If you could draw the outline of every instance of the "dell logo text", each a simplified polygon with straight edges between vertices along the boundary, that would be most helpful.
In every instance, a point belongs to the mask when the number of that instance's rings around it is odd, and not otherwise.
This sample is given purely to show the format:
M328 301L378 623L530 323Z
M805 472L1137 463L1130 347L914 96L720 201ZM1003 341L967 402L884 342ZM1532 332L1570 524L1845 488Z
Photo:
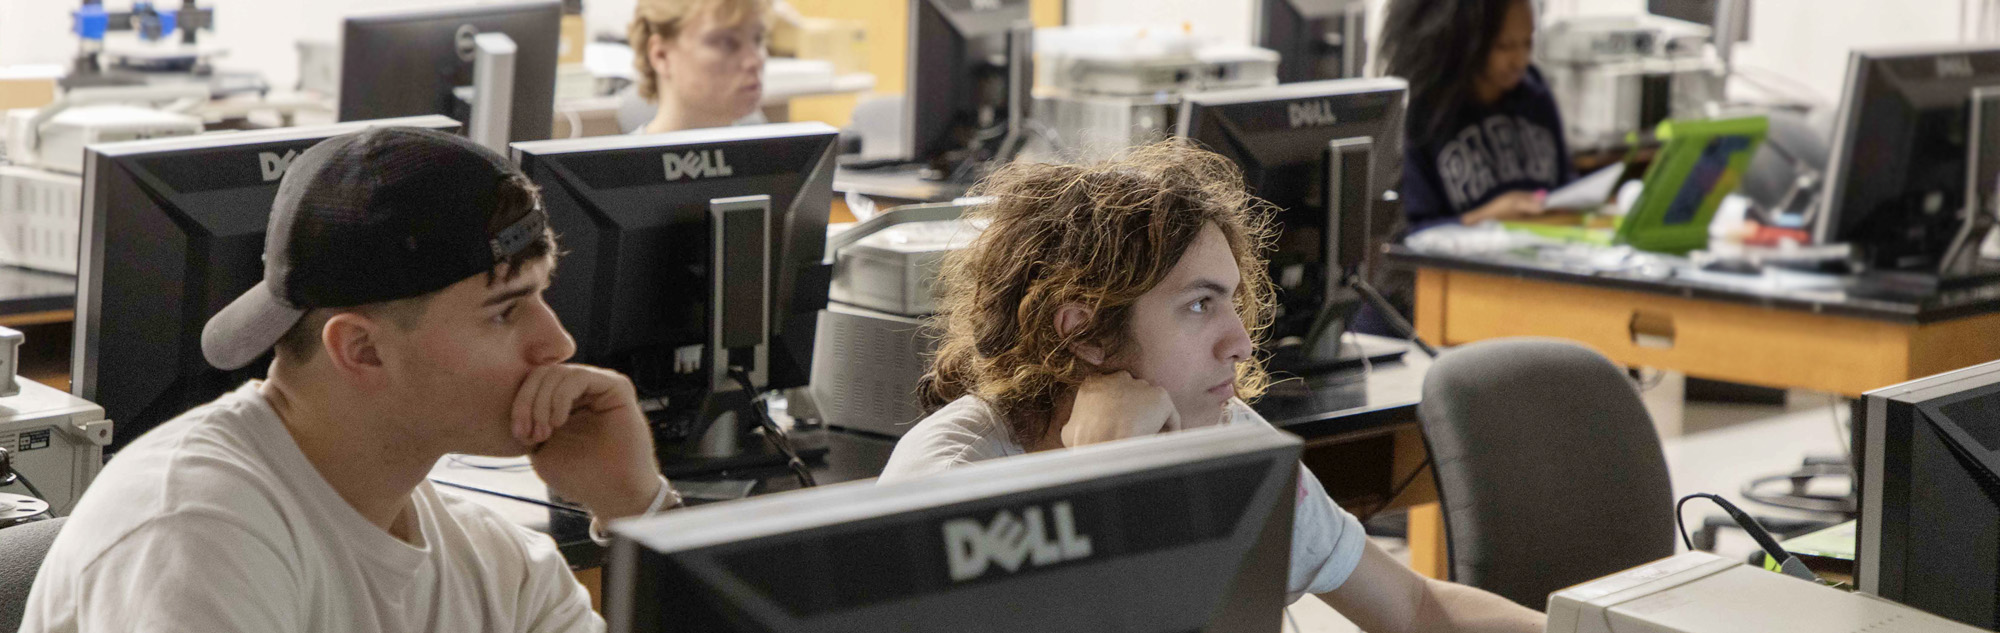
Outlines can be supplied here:
M676 154L671 153L663 155L666 181L675 181L685 179L727 177L733 175L733 170L726 162L722 150L702 150Z
M1018 571L1026 561L1039 567L1091 556L1091 541L1087 535L1078 535L1071 505L1067 502L1057 502L1048 509L1053 520L1046 522L1042 507L1030 507L1022 510L1018 516L1012 511L1000 510L986 526L971 518L954 519L943 524L951 579L956 582L977 578L985 574L993 563L1011 573Z
M1334 113L1331 102L1322 100L1313 102L1286 104L1291 128L1326 126L1338 123L1338 119Z
M293 160L298 156L299 152L295 149L286 151L283 155L272 152L260 152L258 156L262 178L264 182L278 181L286 172Z

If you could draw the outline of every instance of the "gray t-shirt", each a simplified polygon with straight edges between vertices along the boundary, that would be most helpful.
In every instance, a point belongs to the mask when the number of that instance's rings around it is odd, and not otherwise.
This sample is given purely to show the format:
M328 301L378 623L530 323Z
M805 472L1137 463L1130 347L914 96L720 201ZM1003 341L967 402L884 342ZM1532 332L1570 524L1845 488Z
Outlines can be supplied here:
M990 405L969 395L952 402L915 425L897 444L878 482L888 482L919 478L980 461L1024 454L1028 452L1014 440L1010 429ZM1301 463L1295 510L1289 590L1293 600L1306 593L1324 593L1339 588L1358 564L1365 546L1365 532L1357 519L1332 501L1316 477ZM1231 400L1226 410L1226 424L1270 424L1240 400Z
M361 516L313 467L253 381L145 434L112 459L79 502L42 564L24 608L22 630L72 633L140 631L389 633L410 631L584 633L606 629L551 539L510 523L496 512L422 482L412 491L405 517L412 541L401 540Z

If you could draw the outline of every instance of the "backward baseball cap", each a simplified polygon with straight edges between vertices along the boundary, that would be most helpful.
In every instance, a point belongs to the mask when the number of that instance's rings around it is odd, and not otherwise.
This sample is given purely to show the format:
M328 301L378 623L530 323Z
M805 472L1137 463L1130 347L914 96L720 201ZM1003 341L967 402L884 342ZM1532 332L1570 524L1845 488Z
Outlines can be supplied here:
M306 150L290 165L274 200L266 238L264 279L211 318L203 328L202 352L210 364L227 371L247 366L272 348L311 309L357 306L425 295L493 269L534 242L547 231L547 214L538 201L495 233L488 230L504 182L522 176L503 156L461 137L420 127L380 127L330 138Z

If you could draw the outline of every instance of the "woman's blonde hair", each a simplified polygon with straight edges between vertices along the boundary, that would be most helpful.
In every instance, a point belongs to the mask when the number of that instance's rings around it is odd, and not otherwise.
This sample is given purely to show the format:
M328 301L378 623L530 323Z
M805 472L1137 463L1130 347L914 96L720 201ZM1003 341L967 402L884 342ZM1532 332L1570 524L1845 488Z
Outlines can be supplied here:
M1088 165L1009 164L980 184L973 193L994 198L971 215L991 222L967 249L948 255L937 283L940 312L930 323L939 346L919 390L928 411L970 394L996 408L1021 443L1028 446L1045 435L1057 395L1101 371L1070 351L1077 342L1101 345L1109 358L1133 351L1128 329L1133 304L1168 275L1206 226L1219 228L1234 256L1242 278L1232 302L1253 341L1260 344L1273 312L1273 291L1261 256L1272 241L1272 206L1247 193L1241 171L1227 159L1177 140L1135 149L1116 159ZM1237 365L1236 393L1247 400L1262 395L1270 380L1259 358ZM1066 336L1055 329L1056 313L1067 303L1090 308L1089 321Z
M754 19L768 23L774 16L771 0L638 0L635 7L634 18L628 28L628 42L633 52L633 62L638 80L638 94L650 103L657 103L659 87L658 80L650 63L651 36L658 35L662 41L671 41L678 36L689 21L697 16L706 16L720 24L737 25Z

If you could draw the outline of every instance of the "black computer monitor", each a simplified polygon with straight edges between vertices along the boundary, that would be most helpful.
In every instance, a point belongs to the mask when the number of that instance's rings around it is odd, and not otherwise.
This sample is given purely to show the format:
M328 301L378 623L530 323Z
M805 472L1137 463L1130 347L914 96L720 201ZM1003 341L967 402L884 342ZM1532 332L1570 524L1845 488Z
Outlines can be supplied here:
M1647 10L1650 14L1693 22L1714 28L1722 26L1728 21L1717 19L1725 16L1719 15L1725 4L1725 0L1647 0ZM1748 42L1749 22L1751 14L1751 0L1737 0L1729 5L1733 5L1735 22L1733 27L1735 42Z
M1008 81L1011 73L1021 73L1009 59L1025 57L1025 50L1010 56L1010 31L1030 22L1029 0L910 0L908 68L904 107L906 156L947 173L965 164L991 159L1010 130L1006 128L1010 113L1009 101L1022 102L1030 86Z
M542 1L400 12L346 18L344 25L338 115L341 122L427 114L442 114L470 124L474 108L458 94L471 92L475 52L471 38L482 33L504 33L516 44L508 141L546 140L552 133L555 81L562 10L560 1Z
M1325 319L1329 311L1350 310L1358 304L1349 299L1336 306L1343 280L1363 267L1397 221L1394 205L1381 204L1386 192L1400 180L1407 82L1393 77L1323 81L1188 95L1181 107L1176 133L1235 162L1243 169L1249 191L1280 208L1278 249L1270 255L1270 273L1278 288L1280 308L1271 332L1276 340L1296 336L1316 343L1330 327L1344 327L1344 319Z
M326 138L379 125L407 125L456 132L458 123L440 115L265 131L213 133L189 137L95 145L86 150L81 250L72 362L73 394L104 406L107 419L116 420L112 450L119 449L144 432L263 373L269 362L260 361L230 373L209 366L200 349L201 334L207 319L264 278L263 256L268 219L280 179L295 156Z
M2000 85L2000 47L1987 45L1865 50L1852 52L1829 168L1826 205L1815 221L1814 236L1818 243L1852 243L1861 262L1873 270L1935 273L1964 222L1963 210L1974 197L1967 176L1972 94L1978 88Z
M1861 515L1857 527L1856 582L1863 591L1985 629L2000 629L2000 363L1989 363L1866 393L1855 405L1854 429Z
M670 407L687 408L710 392L714 350L710 340L713 308L712 200L754 195L769 195L768 356L760 372L769 390L805 386L809 378L818 311L825 306L830 275L824 252L838 131L821 123L791 123L513 144L515 161L539 187L564 254L545 298L578 344L577 360L619 370L633 378L644 399L666 397ZM699 369L677 362L677 350L700 347ZM685 431L698 432L700 420L688 420Z
M1245 425L1181 432L976 464L919 480L879 485L855 482L677 511L657 517L616 523L607 566L604 610L612 631L858 632L888 630L941 633L1134 631L1277 632L1285 603L1300 441L1266 427Z
M1362 0L1261 0L1258 45L1279 52L1278 81L1285 83L1363 77L1367 58L1366 2Z

